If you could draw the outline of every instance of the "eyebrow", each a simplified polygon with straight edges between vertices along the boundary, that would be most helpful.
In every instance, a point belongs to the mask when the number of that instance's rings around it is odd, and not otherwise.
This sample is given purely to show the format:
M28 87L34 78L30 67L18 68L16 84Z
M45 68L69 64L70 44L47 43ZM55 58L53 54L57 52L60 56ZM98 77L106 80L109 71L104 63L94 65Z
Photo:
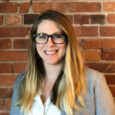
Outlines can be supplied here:
M56 32L55 32L51 34L49 34L45 32L40 32L36 34L39 34L41 33L50 35L57 34L62 34L62 32L60 31Z

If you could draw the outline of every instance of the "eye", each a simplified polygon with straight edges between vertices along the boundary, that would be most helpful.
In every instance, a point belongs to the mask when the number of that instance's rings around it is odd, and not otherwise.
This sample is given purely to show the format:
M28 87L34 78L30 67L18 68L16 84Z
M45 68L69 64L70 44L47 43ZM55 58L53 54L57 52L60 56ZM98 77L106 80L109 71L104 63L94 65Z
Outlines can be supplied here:
M47 39L47 35L42 33L40 34L38 34L39 39Z
M61 38L65 37L61 34L55 34L51 36L54 38Z

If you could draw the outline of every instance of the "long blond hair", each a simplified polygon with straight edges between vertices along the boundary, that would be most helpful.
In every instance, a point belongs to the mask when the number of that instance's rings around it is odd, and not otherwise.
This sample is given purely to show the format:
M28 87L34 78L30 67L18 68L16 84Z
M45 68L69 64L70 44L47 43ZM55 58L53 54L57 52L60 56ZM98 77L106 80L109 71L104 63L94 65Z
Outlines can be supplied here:
M28 66L26 70L26 74L24 78L21 83L19 95L19 97L17 101L17 105L19 105L21 110L25 112L29 112L31 109L35 95L43 89L43 87L45 76L45 72L42 60L37 52L35 45L35 40L32 35L37 33L37 29L40 23L44 20L49 20L54 21L59 28L67 35L66 40L67 45L65 57L65 62L63 70L62 70L57 79L52 90L51 101L61 110L63 109L68 115L72 115L73 113L73 108L80 110L80 106L85 106L84 97L84 96L86 89L86 85L84 71L84 66L83 61L79 48L78 44L72 25L66 16L59 12L51 10L47 10L49 11L44 12L39 16L37 18L35 22L31 31L31 38L30 53L30 57ZM78 103L75 101L77 98Z

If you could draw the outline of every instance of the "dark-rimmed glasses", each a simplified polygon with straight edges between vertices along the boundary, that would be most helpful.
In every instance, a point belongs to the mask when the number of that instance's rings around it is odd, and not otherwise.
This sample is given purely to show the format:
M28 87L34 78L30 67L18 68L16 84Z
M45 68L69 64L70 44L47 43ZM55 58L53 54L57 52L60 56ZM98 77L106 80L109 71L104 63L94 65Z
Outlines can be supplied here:
M63 34L59 34L57 33L50 35L49 35L45 33L41 33L37 34L34 34L33 37L35 38L35 42L38 44L45 44L49 41L48 40L50 36L54 44L61 44L65 43L65 37L67 37Z

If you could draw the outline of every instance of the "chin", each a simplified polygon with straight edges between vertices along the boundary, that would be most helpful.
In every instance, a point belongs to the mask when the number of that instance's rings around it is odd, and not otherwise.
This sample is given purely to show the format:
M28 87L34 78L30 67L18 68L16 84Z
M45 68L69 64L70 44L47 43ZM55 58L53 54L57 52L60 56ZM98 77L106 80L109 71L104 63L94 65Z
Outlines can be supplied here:
M44 62L50 65L55 65L60 63L62 61L58 60L48 60L50 61L46 61Z
M50 65L55 65L59 63L56 62L45 62Z

